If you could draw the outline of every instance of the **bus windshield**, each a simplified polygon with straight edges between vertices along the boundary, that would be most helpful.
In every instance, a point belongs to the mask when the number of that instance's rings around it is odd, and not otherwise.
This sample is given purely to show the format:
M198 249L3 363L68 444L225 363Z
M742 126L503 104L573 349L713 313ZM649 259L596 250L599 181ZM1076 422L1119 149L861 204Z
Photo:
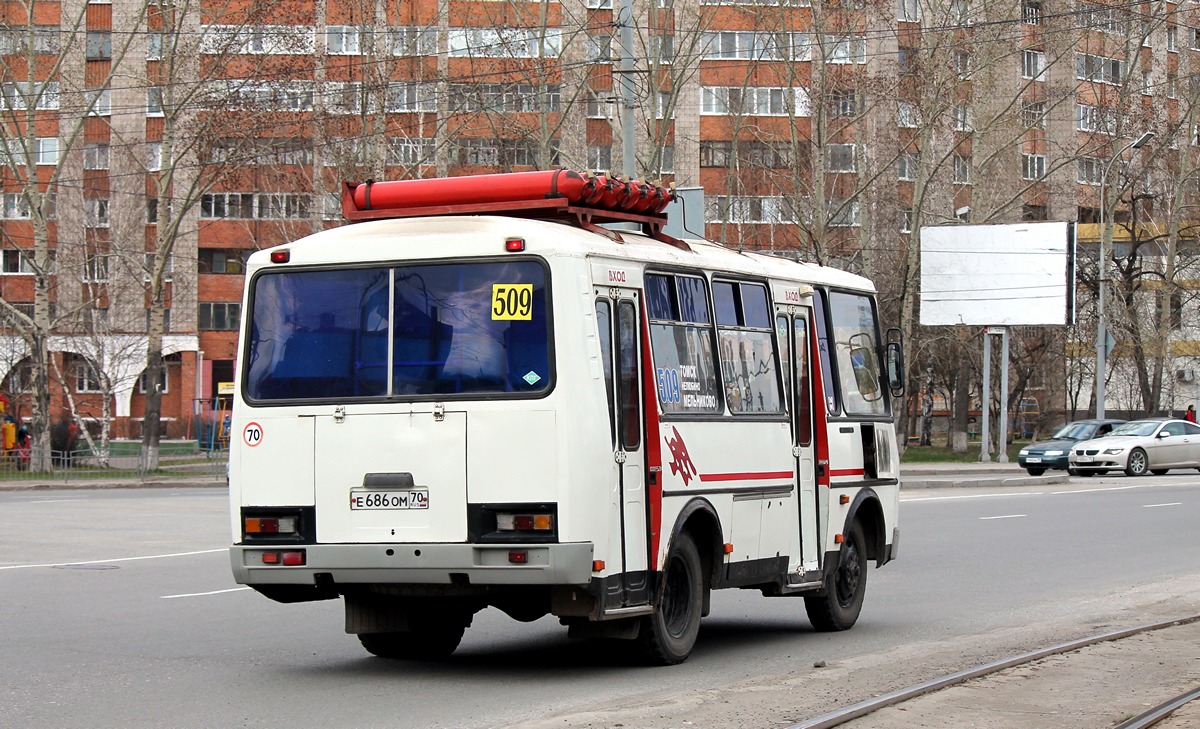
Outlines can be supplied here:
M262 274L254 280L251 294L244 393L249 400L262 401L333 398L337 399L545 392L551 382L548 301L545 268L535 261L505 261L325 270L284 270Z

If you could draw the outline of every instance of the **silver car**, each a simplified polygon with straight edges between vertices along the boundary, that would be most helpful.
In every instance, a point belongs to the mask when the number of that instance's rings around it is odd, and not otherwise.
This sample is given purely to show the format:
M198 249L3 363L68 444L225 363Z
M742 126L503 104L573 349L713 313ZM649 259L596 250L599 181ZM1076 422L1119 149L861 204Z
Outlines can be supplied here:
M1186 421L1174 419L1144 419L1126 423L1115 428L1105 437L1074 444L1069 455L1069 471L1083 476L1102 475L1114 470L1122 470L1129 476L1140 476L1149 472L1157 475L1166 474L1170 468L1200 468L1200 425Z

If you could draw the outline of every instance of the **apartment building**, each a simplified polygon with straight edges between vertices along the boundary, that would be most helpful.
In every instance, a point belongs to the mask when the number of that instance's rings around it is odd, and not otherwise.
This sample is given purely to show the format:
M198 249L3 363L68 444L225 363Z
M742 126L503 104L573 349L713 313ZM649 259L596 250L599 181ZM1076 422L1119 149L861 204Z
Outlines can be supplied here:
M138 436L146 389L160 387L166 436L195 437L197 415L222 407L219 397L233 379L245 256L339 222L343 181L457 175L566 166L705 187L707 235L740 245L847 267L876 278L891 320L900 319L917 281L914 238L923 224L1080 220L1079 241L1086 250L1098 240L1100 212L1131 227L1118 237L1132 251L1143 237L1160 275L1170 248L1174 280L1190 265L1200 40L1194 3L1081 3L1074 0L639 0L633 3L633 70L622 70L615 0L421 0L402 4L371 0L261 0L232 4L178 0L17 0L0 14L3 151L0 253L0 386L20 408L40 370L51 382L50 421L76 411L86 422L110 421L115 436ZM155 385L145 375L147 346L162 350L166 369ZM1196 304L1172 279L1164 295L1186 314ZM1127 143L1147 130L1158 136L1150 149L1127 150ZM628 170L621 155L625 135L632 133L637 162ZM1200 356L1200 348L1181 340L1171 347ZM633 107L633 124L621 124L625 107ZM34 352L41 336L48 356Z

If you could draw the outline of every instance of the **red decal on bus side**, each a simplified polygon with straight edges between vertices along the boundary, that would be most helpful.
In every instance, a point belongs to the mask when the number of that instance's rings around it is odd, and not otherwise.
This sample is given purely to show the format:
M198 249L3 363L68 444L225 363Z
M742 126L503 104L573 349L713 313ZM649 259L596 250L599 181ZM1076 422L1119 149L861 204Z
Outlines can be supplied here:
M828 470L828 472L830 477L856 476L864 476L866 471L862 468L853 468L849 469Z
M643 332L642 340L644 429L643 434L646 463L648 521L648 564L650 570L658 570L658 556L662 525L662 468L656 379L650 349L650 335L647 315L643 307L640 313ZM643 291L640 298L645 302L645 296Z
M795 471L779 471L777 472L737 473L715 474L700 474L699 478L701 482L717 482L763 480L795 479Z
M821 358L819 340L816 334L815 318L818 314L815 308L810 310L808 321L808 340L810 348L810 378L812 382L812 400L813 424L815 435L815 459L818 464L829 464L829 447L827 409L824 388L823 363ZM823 474L818 468L817 485L829 486L830 473L827 467ZM819 305L823 298L815 298L815 303Z

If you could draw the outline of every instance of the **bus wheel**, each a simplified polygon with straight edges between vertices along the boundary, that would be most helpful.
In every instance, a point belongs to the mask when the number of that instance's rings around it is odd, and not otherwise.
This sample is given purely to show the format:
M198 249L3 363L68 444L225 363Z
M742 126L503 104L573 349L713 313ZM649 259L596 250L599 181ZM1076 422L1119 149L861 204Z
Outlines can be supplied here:
M661 665L674 665L686 660L693 648L697 638L703 605L703 574L698 550L690 534L683 532L677 538L663 571L664 588L661 601L654 613L644 619L638 638L640 651L649 662Z
M414 631L383 633L369 633L357 634L362 646L370 653L379 657L393 659L429 660L440 660L448 657L457 649L466 628L459 622L443 622L429 625Z
M805 597L805 608L811 623L816 630L825 632L846 630L853 626L860 614L865 595L868 565L865 550L865 539L860 523L856 520L848 532L842 545L836 569L826 572L823 594Z

